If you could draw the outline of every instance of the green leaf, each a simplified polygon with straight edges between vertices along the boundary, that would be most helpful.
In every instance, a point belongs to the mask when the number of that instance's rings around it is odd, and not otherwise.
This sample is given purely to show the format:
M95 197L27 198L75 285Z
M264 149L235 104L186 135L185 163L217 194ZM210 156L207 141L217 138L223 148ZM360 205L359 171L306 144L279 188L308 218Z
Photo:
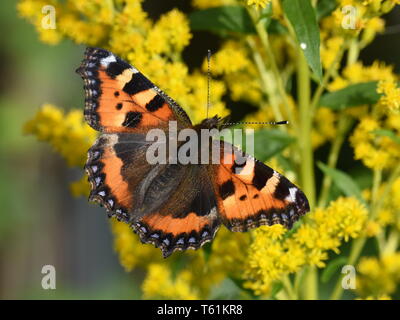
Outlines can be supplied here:
M305 56L309 65L319 80L322 81L322 68L320 56L320 37L319 28L316 17L315 11L310 2L310 0L284 0L282 3L284 11L295 31L299 44L303 50Z
M271 23L273 11L272 2L269 2L266 7L262 9L260 13L259 22L261 22L264 24L265 28L268 28L269 24Z
M283 288L284 287L282 283L282 282L279 281L274 283L272 289L271 288L271 293L270 295L272 300L276 300L277 299L276 296Z
M339 257L329 262L329 264L324 268L321 276L321 280L323 283L327 283L338 270L340 267L347 264L347 258L342 256L343 257Z
M248 34L251 33L256 33L250 16L245 8L241 6L222 6L220 7L210 8L202 10L196 11L189 15L190 25L191 29L196 31L200 30L220 32L235 32Z
M287 33L288 31L286 27L282 25L279 21L275 19L271 19L271 20L268 26L267 30L269 34L275 34L282 35Z
M377 82L373 81L374 82L368 82L351 85L343 89L336 91L328 93L322 96L318 105L328 107L335 110L340 110L344 109L348 107L357 106L365 104L373 104L377 103L381 95L377 93Z
M337 2L336 1L328 0L319 0L321 1L318 1L316 12L317 10L317 19L318 21L324 17L328 16L329 15L334 11L337 6Z
M337 169L331 168L321 162L316 163L320 169L327 175L331 177L333 182L341 191L343 193L347 196L354 196L362 202L365 203L365 201L362 196L361 191L359 187L351 177L346 173L342 171Z
M235 277L229 277L229 278L237 287L241 289L241 291L247 295L253 300L259 299L260 297L254 294L253 290L247 288L246 289L244 285L246 281L243 279Z
M302 224L303 219L302 221L301 219L297 221L296 221L292 227L291 229L284 233L283 238L283 239L287 239L291 237L294 233L296 233L298 229L299 229Z
M275 129L262 129L260 130L256 130L254 136L254 155L257 159L261 161L265 161L277 154L281 152L288 146L296 139L281 130Z
M212 243L210 242L206 243L202 248L202 249L204 253L204 259L206 263L207 263L211 255L212 251Z
M219 283L211 288L210 293L208 299L213 300L227 300L238 299L242 298L243 293L241 289L232 279L228 278L226 278L220 283Z
M396 133L390 130L385 129L381 129L379 130L375 130L371 132L375 134L376 135L381 136L385 136L390 138L395 142L399 144L400 144L400 137L396 135Z

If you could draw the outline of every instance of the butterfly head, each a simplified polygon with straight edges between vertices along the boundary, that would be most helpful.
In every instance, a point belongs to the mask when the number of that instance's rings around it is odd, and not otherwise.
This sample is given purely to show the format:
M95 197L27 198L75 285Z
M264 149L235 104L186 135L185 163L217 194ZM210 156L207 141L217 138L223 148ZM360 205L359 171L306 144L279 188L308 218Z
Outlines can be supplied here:
M196 126L200 129L212 129L217 128L215 129L220 129L222 128L225 121L224 119L215 115L214 117L205 119L199 124Z

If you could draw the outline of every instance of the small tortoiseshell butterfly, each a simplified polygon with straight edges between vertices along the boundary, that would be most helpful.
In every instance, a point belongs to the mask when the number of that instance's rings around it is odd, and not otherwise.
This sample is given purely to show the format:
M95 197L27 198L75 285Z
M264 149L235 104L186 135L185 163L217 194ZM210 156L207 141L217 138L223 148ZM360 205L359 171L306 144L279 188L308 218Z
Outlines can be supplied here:
M162 250L163 256L167 257L176 250L197 249L213 239L222 222L230 231L244 231L264 225L281 224L290 228L297 219L309 211L308 201L303 192L282 175L226 142L220 141L220 164L149 164L146 160L146 151L150 144L146 140L146 133L151 129L158 128L167 132L169 121L176 121L179 129L191 128L197 131L221 127L221 119L215 117L207 119L194 126L185 111L173 100L136 69L110 52L96 48L87 48L83 62L77 71L84 80L85 98L85 118L89 125L102 133L90 149L85 167L91 186L90 201L95 201L106 208L110 215L129 223L144 243L151 243ZM239 156L245 157L245 163L237 164L234 160Z

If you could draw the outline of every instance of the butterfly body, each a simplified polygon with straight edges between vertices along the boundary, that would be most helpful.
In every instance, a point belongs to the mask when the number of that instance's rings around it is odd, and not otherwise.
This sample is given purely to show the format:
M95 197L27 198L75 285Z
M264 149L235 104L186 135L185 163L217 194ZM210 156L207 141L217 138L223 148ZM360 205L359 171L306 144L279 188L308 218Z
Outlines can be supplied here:
M245 231L259 226L280 223L290 228L295 221L309 210L308 201L302 191L277 172L226 142L207 138L207 144L197 141L197 163L183 163L177 160L179 152L184 150L186 141L178 140L177 136L186 129L191 129L200 137L203 130L219 129L223 128L223 121L216 116L204 120L195 126L181 107L136 69L115 55L103 49L88 48L81 66L77 71L83 78L85 85L85 120L95 129L102 133L88 152L88 158L85 168L91 184L90 200L97 202L106 208L110 215L129 223L144 243L151 243L160 248L166 258L175 250L197 249L213 239L221 223L233 231ZM166 159L170 160L163 163L151 163L148 152L153 146L147 134L155 129L165 134ZM215 154L218 161L202 162L204 154L209 159L215 160ZM176 152L171 152L169 145L176 145ZM171 123L176 127L176 133L171 133Z

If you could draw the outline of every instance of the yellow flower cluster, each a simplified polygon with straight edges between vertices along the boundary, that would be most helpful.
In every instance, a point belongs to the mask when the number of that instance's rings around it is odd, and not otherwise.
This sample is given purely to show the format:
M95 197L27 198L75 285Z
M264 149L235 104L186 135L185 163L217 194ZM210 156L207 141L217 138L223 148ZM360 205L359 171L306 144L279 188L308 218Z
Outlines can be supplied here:
M398 78L393 72L393 66L388 66L383 62L378 61L374 61L371 66L364 66L361 62L357 61L356 63L346 66L343 70L341 76L337 76L328 86L329 91L334 91L342 89L352 84L374 81L394 81Z
M148 274L143 283L142 287L144 298L161 299L173 299L194 300L199 298L195 290L194 291L190 284L193 275L188 269L181 272L174 278L170 269L166 268L163 263L151 263L148 268Z
M378 296L368 296L365 298L364 299L358 298L355 300L392 300L390 296L386 295L380 295Z
M397 252L392 254L384 255L380 258L372 257L362 257L357 267L358 274L357 281L357 290L361 296L367 296L371 295L376 296L387 296L394 293L397 289L400 282L400 253Z
M371 1L357 0L339 0L339 5L330 18L332 22L334 22L333 28L336 28L336 32L341 33L354 35L361 30L368 32L378 32L383 31L384 25L384 21L379 17L392 9L395 4L392 0L387 1L375 0ZM362 41L371 40L375 35L366 36L365 33L362 37Z
M235 0L192 0L192 6L199 9L203 9L215 7L231 5L235 4L238 2Z
M114 238L114 249L118 254L120 263L126 271L130 271L137 267L145 267L149 262L163 261L159 249L154 248L154 246L147 244L145 245L141 243L138 236L134 234L131 227L125 223L112 219L111 222L111 227Z
M325 69L329 69L334 63L336 60L336 65L334 65L335 69L339 68L339 63L337 57L343 45L344 41L342 37L338 36L334 36L329 38L322 42L321 49L321 57L322 65Z
M23 130L25 134L31 134L41 141L45 141L51 145L53 149L61 155L67 162L68 166L82 168L86 160L87 151L93 143L97 136L97 132L87 125L83 118L83 112L80 110L73 110L66 113L61 109L51 104L44 104L37 113L34 118L26 123ZM70 186L71 193L75 196L87 196L89 192L89 184L85 175L80 180L73 182Z
M35 27L42 41L49 44L56 44L66 37L73 39L76 43L84 43L88 45L95 46L99 45L105 40L111 21L110 6L107 2L92 0L87 1L75 0L68 0L67 2L55 0L50 1L34 0L21 0L18 4L17 8L20 15L30 21ZM41 10L49 5L53 6L55 15L55 29L44 28L43 25L45 15ZM87 19L80 19L83 13Z
M204 248L197 251L192 251L174 254L168 261L164 260L157 262L158 265L162 265L164 269L167 267L176 270L175 281L185 279L184 283L192 289L192 293L198 297L204 299L208 297L211 289L219 284L224 279L228 276L233 278L240 279L242 275L242 267L246 258L246 249L250 242L250 235L247 233L233 233L222 227L210 248ZM177 295L183 295L181 299L191 299L183 285L179 291L169 291L161 285L156 274L148 272L142 286L143 291L146 298L157 298L162 297L170 299L177 299ZM149 251L147 256L143 255L139 258L131 258L137 261L144 261L149 263ZM136 256L140 255L137 245L134 251L132 247L131 253ZM163 275L167 272L166 279L171 279L169 271L163 271ZM183 265L181 268L175 269L177 264ZM191 277L185 275L190 269ZM162 257L161 256L157 248L158 257ZM172 280L164 280L170 283ZM121 250L117 251L121 254ZM121 248L124 250L125 246Z
M321 58L324 69L328 69L332 67L336 69L340 67L338 56L346 40L353 39L360 37L359 47L363 48L369 44L375 38L377 33L383 32L385 27L385 21L380 17L393 9L397 2L390 0L385 1L377 0L371 1L357 0L338 0L338 5L332 14L321 20ZM336 61L335 65L332 64Z
M247 5L250 6L254 6L255 8L260 9L264 8L268 5L267 4L271 2L271 0L247 0Z
M301 224L296 230L285 237L285 229L280 225L260 228L254 231L254 239L249 248L247 265L245 269L246 287L254 290L257 295L268 295L275 280L281 280L284 276L298 271L305 265L324 267L324 262L328 257L327 251L332 250L338 253L341 242L360 236L366 223L368 211L356 198L340 198L330 204L329 208L323 209L319 208L308 215L308 219Z
M388 109L388 111L393 112L399 112L400 110L400 89L397 85L397 84L398 83L393 80L382 80L384 81L380 81L378 87L377 92L383 94L383 95L380 100L380 104Z
M221 49L212 56L211 65L211 70L214 75L218 76L222 76L230 92L230 97L235 101L240 100L250 102L258 106L262 95L259 81L257 75L257 71L249 56L249 53L246 46L242 43L235 41L226 41L223 45ZM207 71L207 61L205 60L203 64L203 71ZM214 96L215 84L213 80L212 87L212 93Z
M199 122L205 117L207 101L207 76L197 71L190 75L187 67L182 61L181 53L189 43L192 36L190 32L188 18L176 8L164 14L155 22L148 18L147 13L142 9L141 0L123 1L76 0L56 1L50 2L56 7L56 29L52 30L43 29L40 22L43 17L41 9L47 2L39 0L21 0L18 5L20 15L30 20L36 27L42 40L46 42L42 37L48 37L49 32L56 36L52 37L58 41L46 41L56 43L63 38L69 38L78 43L103 47L126 59L153 81L158 86L183 105L195 122ZM214 80L210 116L217 114L221 116L227 115L227 111L221 99L227 89L222 82Z
M312 132L312 145L314 149L315 149L322 145L328 141L332 141L336 137L337 129L337 115L330 109L325 107L321 107L317 109L315 118L316 120L313 127Z
M396 230L400 230L400 213L399 209L400 205L400 195L398 191L400 187L400 178L396 178L393 182L388 191L387 187L387 183L383 183L379 189L379 193L378 194L380 198L384 199L382 205L379 210L377 214L376 221L381 228L388 227L392 227Z
M400 145L387 136L383 136L377 135L374 131L381 129L395 129L398 136L400 136L400 132L393 125L399 126L400 117L396 115L389 115L389 117L384 120L383 118L377 118L367 115L362 118L350 138L351 145L354 149L354 153L355 159L362 160L365 166L375 169L385 169L394 167L400 160Z
M73 110L66 113L61 109L49 104L44 104L37 113L34 118L27 122L24 127L24 133L35 135L38 140L47 142L60 154L66 159L68 165L82 168L85 162L87 151L93 143L97 136L97 132L95 131L84 122L82 110Z

